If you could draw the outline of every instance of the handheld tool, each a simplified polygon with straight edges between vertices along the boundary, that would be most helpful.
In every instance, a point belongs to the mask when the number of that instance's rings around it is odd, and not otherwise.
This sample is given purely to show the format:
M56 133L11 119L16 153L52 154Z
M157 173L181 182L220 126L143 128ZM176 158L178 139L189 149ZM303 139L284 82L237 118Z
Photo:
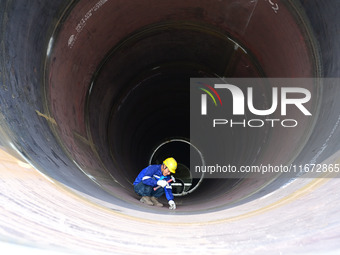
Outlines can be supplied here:
M174 182L175 182L175 178L172 176L171 175L171 179L166 182L169 183L173 181ZM158 186L154 188L154 192L155 191L162 186ZM164 179L164 176L163 176L158 180Z

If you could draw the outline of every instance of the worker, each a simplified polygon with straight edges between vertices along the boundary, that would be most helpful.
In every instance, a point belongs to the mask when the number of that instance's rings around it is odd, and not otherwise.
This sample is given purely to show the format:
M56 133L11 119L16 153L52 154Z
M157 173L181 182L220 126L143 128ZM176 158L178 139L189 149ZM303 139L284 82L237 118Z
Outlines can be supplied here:
M169 209L174 210L176 209L176 205L174 201L174 197L172 192L171 181L172 180L170 176L171 173L175 174L177 166L177 162L174 158L170 157L170 158L165 159L161 165L150 165L142 170L137 177L133 183L135 192L142 197L140 201L148 205L153 205L161 207L164 205L158 201L157 198L161 197L164 193L168 201ZM154 188L160 186L156 191Z

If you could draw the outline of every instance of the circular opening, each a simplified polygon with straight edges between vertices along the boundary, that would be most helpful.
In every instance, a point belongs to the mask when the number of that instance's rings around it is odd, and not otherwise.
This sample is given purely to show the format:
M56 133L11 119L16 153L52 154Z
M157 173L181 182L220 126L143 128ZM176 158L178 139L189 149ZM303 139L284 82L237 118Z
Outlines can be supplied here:
M200 165L205 165L203 156L201 152L193 145L188 141L183 139L177 138L178 139L173 138L160 144L153 152L149 160L149 164L162 164L163 160L168 157L173 157L179 162L176 171L174 175L175 181L172 185L173 189L172 189L174 196L184 196L189 194L193 192L198 188L202 181L204 177L204 173L201 174L200 178L193 178L190 169L190 164L192 161L196 162ZM195 153L196 154L190 153L190 146Z

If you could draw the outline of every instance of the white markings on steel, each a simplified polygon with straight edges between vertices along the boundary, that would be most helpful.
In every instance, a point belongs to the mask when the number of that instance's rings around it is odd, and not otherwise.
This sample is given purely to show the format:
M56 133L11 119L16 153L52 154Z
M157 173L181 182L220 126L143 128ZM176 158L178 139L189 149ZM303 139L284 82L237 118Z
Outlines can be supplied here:
M279 7L279 5L273 1L271 0L264 0L269 3L272 7L271 7L275 13L278 13Z
M47 51L47 56L49 56L51 52L52 47L54 39L55 38L51 37L48 44Z
M100 0L87 12L79 22L75 28L75 34L73 34L69 37L68 42L68 47L71 48L72 48L76 41L78 37L78 36L82 31L86 25L87 22L93 14L95 12L99 10L108 0Z

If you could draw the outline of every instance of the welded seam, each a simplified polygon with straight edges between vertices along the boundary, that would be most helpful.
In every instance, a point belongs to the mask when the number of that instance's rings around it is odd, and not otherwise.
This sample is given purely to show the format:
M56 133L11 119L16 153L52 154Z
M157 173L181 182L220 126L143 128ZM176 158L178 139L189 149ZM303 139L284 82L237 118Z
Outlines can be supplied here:
M309 50L311 50L311 52L314 58L316 77L322 77L323 75L323 67L320 60L321 60L321 56L320 47L317 39L313 30L312 26L309 21L309 18L305 12L304 9L299 1L296 1L292 2L292 0L286 0L289 4L294 10L296 15L298 16L299 20L303 25L302 27L304 28L306 33L308 37L308 42L310 45ZM300 25L299 28L301 27Z
M43 114L37 110L36 111L37 115L44 118L51 123L55 125L57 125L56 121L55 120L55 119L50 116L48 116L44 114Z
M48 87L48 78L47 73L48 69L49 57L46 57L43 67L42 84L43 84L42 88L43 94L43 113L40 113L37 109L36 111L39 116L43 117L47 120L50 127L51 132L53 133L56 140L59 145L68 158L74 163L78 170L87 176L89 175L73 160L73 158L71 154L63 143L57 131L57 123L55 119L51 115L48 103L47 91ZM53 37L58 35L57 31L61 28L60 27L63 21L67 16L67 15L80 0L72 0L62 12L59 17L58 21L56 22L51 34ZM74 133L75 137L82 142L88 145L98 158L99 159L99 156L93 143L91 137L87 138L81 137ZM93 182L106 191L113 195L110 191L106 189L92 178L90 178ZM103 167L106 171L106 172L112 179L114 182L119 183L112 176L108 170ZM100 164L103 166L103 163L99 160ZM53 45L49 45L48 47L53 47ZM57 41L55 37L55 41Z
M244 28L242 32L243 32L243 36L244 35L248 27L252 17L254 13L258 3L258 0L253 0L250 2L255 2L254 6L250 15Z

